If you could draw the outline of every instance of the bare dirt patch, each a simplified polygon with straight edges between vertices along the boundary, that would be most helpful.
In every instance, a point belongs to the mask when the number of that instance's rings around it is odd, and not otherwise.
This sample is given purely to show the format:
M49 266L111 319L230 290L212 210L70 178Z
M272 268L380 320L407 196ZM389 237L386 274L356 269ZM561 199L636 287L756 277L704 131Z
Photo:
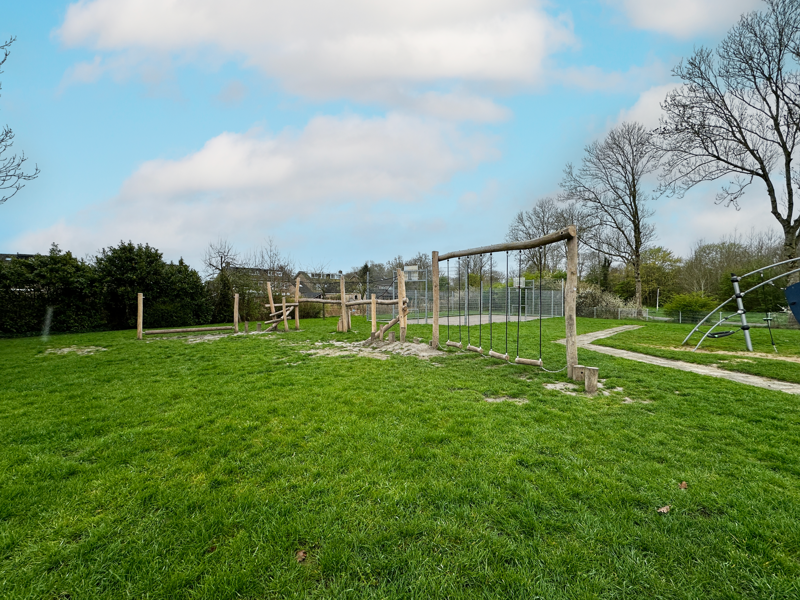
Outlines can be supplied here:
M91 346L87 347L69 346L71 347L59 348L53 348L49 349L44 352L45 355L50 354L65 355L70 353L74 353L80 356L92 355L100 351L106 351L107 348Z
M529 401L523 398L501 397L497 398L485 398L485 401L491 403L497 403L508 402L513 403L519 405L527 404Z
M424 343L396 342L372 342L368 341L351 343L334 341L328 342L317 342L313 345L319 347L302 352L316 356L364 356L381 360L387 360L390 354L396 354L404 356L414 356L425 361L432 357L443 355L445 353Z
M575 396L577 395L578 386L576 384L565 382L556 382L554 383L544 384L543 388L547 389L561 392L568 395Z

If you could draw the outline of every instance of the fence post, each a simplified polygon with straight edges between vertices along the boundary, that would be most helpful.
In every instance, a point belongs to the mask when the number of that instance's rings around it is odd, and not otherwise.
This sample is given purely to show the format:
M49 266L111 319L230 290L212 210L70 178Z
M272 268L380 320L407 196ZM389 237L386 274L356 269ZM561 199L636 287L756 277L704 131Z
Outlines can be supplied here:
M234 294L234 332L239 333L238 317L239 317L238 309L239 301L239 293Z
M432 251L432 267L433 289L433 314L432 337L431 346L438 349L439 343L439 307L440 303L439 292L439 268L438 251ZM448 294L450 290L448 280ZM448 315L448 323L449 321L449 313Z
M137 297L138 306L137 311L137 339L141 340L143 336L143 294L138 292Z
M299 298L299 294L300 280L299 276L296 280L295 295L295 302L297 305L295 308L295 329L298 330L300 329L299 305L300 307Z
M341 308L342 332L348 332L350 328L349 325L349 316L347 311L346 302L346 293L344 277L342 271L339 271L340 286Z
M621 308L618 308L618 320L621 320Z
M597 316L597 307L594 307L593 312L594 310L594 317L596 320Z
M679 311L679 324L683 323L682 322L682 311Z
M372 325L371 329L373 334L377 332L377 309L376 296L373 292L371 295L371 315Z

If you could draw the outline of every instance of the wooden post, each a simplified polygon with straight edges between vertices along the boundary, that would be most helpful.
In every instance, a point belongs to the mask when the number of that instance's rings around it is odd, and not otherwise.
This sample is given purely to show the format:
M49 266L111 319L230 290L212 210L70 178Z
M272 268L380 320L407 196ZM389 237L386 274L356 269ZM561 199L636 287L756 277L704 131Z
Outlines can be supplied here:
M143 294L138 292L137 297L138 306L137 313L137 339L141 340L143 336Z
M296 280L295 295L295 301L298 305L295 310L295 329L298 330L300 329L299 305L299 293L300 281L299 276Z
M238 293L234 295L234 332L239 334L239 328L238 321L239 315L238 311L239 299L239 295Z
M275 314L275 306L273 301L273 297L271 287L271 283L267 281L267 287L268 297L270 305L270 310L271 314Z
M348 311L346 304L346 294L344 277L342 271L339 271L340 285L341 311L342 331L346 332L350 330L349 316Z
M572 371L573 367L578 364L577 343L576 314L578 253L578 240L575 225L570 225L568 229L571 236L567 241L567 276L565 290L565 322L566 344L567 372L568 377L573 378Z
M245 320L244 323L244 332L245 334L249 334L249 324L248 320Z
M285 332L289 331L287 316L286 307L286 299L284 295L282 295L282 316L284 327Z
M585 371L586 367L582 365L573 365L572 370L572 379L575 381L585 381Z
M592 395L597 394L599 373L599 368L595 367L585 367L585 393Z
M257 332L259 332L259 334L262 330L262 326L261 322L257 322Z
M439 309L440 303L439 292L439 270L438 251L432 251L432 267L433 289L433 325L431 346L434 348L438 348L439 344Z
M377 309L376 294L371 294L371 317L372 325L371 329L372 333L377 333Z
M400 318L400 341L404 343L406 341L407 321L407 317L406 306L404 302L406 295L404 273L402 269L398 267L397 271L398 291L398 307Z

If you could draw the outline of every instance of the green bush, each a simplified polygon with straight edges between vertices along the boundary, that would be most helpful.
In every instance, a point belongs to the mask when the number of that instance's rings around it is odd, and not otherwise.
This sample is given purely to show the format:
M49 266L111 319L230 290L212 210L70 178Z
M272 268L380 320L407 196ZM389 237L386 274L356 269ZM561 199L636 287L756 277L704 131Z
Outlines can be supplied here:
M704 296L702 293L693 292L695 293L679 294L674 296L662 307L668 316L676 318L681 314L685 315L690 314L705 314L714 309L717 305L716 301L712 298Z

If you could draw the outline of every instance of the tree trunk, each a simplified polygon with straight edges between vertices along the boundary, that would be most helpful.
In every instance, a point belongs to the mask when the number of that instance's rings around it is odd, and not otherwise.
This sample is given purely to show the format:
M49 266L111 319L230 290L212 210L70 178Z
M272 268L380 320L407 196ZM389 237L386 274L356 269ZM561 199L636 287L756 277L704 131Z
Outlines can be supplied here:
M793 258L798 258L797 262L788 264L785 268L789 270L800 267L800 257L798 257L798 243L800 235L800 222L793 224L787 223L783 224L784 236L784 240L782 256L782 260L787 260ZM797 283L800 279L800 272L789 276L788 281L789 284Z
M635 304L637 313L637 317L641 317L642 313L642 292L641 269L641 259L637 256L634 260L635 288Z

